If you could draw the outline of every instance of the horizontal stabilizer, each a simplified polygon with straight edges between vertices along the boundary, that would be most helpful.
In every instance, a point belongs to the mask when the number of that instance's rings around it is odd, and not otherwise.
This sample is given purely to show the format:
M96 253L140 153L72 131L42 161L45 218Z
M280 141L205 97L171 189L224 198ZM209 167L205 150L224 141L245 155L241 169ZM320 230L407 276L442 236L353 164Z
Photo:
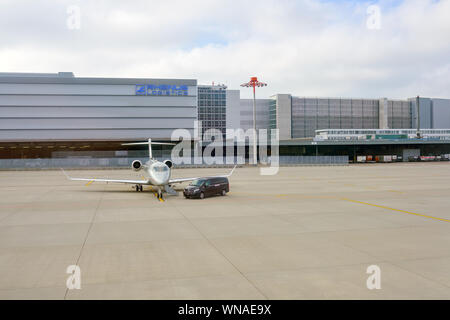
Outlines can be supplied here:
M148 144L157 145L175 145L175 143L158 142L135 142L133 143L124 143L121 145L150 145Z
M124 145L148 145L149 147L149 159L152 159L152 150L151 145L175 145L175 143L159 142L152 142L149 138L147 142L141 142L125 143L121 144Z

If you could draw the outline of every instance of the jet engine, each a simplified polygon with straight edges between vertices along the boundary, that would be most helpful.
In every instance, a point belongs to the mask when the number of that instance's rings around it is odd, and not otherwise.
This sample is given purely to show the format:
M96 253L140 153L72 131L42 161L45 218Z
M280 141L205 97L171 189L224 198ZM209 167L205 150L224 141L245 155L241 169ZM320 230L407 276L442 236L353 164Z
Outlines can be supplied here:
M166 160L163 162L166 166L167 165L168 168L171 168L173 166L173 162L170 160Z
M142 162L138 160L134 160L132 163L132 168L134 171L138 171L142 169Z

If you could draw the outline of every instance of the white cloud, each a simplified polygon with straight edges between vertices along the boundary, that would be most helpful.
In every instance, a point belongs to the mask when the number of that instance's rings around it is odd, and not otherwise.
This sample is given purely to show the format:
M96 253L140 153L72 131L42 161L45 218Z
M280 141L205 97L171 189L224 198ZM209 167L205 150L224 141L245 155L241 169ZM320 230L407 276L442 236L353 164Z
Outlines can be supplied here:
M301 1L277 1L273 0L224 2L208 1L40 1L3 1L0 5L0 71L15 72L45 72L72 71L78 76L148 77L195 78L201 83L223 82L236 89L251 76L255 75L270 85L257 91L260 98L276 93L287 93L310 96L341 96L405 98L419 94L425 96L450 97L449 79L450 33L450 0L410 0L397 3L388 0L378 2L382 15L380 31L366 29L366 8L372 3L345 1L330 2L309 0ZM82 21L80 30L68 30L66 26L68 5L80 5ZM242 89L241 97L250 97L250 90Z

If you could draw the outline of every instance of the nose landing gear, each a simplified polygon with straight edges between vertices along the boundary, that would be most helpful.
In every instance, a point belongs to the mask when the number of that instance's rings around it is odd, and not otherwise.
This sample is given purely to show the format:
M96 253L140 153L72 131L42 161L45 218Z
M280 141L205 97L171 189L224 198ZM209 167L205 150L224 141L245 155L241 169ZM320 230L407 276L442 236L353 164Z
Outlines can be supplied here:
M163 193L161 189L159 188L158 187L155 193L155 191L152 187L151 191L153 191L155 195L158 199L159 201L164 202ZM136 191L137 192L141 192L143 191L143 187L142 185L136 184L134 187Z
M157 193L155 193L155 194L160 202L164 202L162 190L159 188L157 189Z

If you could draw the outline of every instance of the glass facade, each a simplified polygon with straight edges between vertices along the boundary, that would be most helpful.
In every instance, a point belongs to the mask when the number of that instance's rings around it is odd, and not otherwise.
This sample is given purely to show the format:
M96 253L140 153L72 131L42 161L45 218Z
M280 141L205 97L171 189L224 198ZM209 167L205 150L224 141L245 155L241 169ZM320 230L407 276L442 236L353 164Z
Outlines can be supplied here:
M225 138L226 128L226 86L198 86L198 120L202 122L202 135L204 140L211 140L210 136L203 134L209 129L216 129L220 130Z
M271 99L269 103L269 129L275 129L277 128L276 115L276 99Z

